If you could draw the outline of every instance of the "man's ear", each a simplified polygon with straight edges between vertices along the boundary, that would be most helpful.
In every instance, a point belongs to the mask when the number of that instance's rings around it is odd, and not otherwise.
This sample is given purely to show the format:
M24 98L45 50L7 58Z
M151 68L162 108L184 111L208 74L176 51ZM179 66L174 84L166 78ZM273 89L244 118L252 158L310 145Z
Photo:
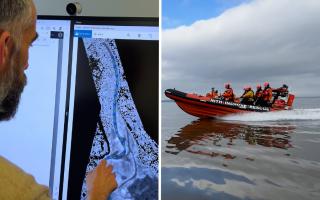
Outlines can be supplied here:
M11 37L9 32L5 31L0 32L0 71L2 71L8 55L9 53L9 41L10 37Z

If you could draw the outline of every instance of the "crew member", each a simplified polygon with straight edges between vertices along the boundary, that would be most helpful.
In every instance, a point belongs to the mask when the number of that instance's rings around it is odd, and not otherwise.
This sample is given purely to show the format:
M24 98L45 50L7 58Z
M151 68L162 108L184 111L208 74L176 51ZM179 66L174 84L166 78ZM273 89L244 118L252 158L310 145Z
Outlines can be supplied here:
M245 87L244 88L244 92L242 96L240 97L242 98L241 102L242 104L253 105L254 101L254 92L251 88L251 86L247 86Z
M222 95L224 99L224 100L229 101L234 101L234 95L233 90L230 85L231 84L227 83L225 85L225 89L226 89Z
M279 96L282 97L287 97L289 92L288 90L288 86L285 84L283 84L282 87L275 89L272 90L277 93L275 95L275 96L273 100L273 103L277 100Z
M215 98L218 97L218 91L214 89L216 88L212 87L211 94L211 98Z
M255 100L254 105L260 106L264 103L262 103L263 98L262 100L263 93L260 83L258 86L257 84L257 89L255 95Z
M265 82L264 85L264 87L262 99L263 99L262 104L261 106L270 107L272 103L272 88L271 88L269 83L267 82Z

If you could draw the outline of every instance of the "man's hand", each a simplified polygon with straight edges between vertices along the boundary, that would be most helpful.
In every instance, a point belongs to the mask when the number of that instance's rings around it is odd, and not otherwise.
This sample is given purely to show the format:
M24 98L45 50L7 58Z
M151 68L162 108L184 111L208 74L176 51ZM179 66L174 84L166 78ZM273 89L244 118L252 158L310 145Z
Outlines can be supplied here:
M110 165L107 166L106 160L104 159L103 159L94 170L90 171L87 175L86 179L87 187L88 200L106 200L109 196L112 191L117 187L117 183L115 178L115 174L112 171L112 166Z

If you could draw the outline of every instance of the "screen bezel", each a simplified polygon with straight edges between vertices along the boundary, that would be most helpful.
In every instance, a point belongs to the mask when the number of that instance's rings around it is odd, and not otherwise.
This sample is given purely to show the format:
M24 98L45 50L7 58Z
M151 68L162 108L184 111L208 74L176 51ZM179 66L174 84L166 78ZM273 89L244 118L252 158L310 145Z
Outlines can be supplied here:
M95 24L102 24L106 22L111 23L116 23L114 24L119 25L123 24L128 26L132 25L133 26L159 26L159 18L145 17L104 17L84 16L63 16L43 15L39 15L38 14L37 19L52 20L69 20L74 23L81 22L81 21L85 22L89 22ZM72 22L71 25L73 25Z

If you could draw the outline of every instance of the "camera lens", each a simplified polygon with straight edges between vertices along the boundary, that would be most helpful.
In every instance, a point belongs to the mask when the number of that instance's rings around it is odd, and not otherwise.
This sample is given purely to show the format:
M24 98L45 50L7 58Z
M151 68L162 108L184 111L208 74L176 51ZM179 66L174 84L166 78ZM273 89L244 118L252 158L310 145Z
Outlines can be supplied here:
M77 6L73 3L69 3L68 5L67 3L66 10L69 15L75 15L77 11Z

